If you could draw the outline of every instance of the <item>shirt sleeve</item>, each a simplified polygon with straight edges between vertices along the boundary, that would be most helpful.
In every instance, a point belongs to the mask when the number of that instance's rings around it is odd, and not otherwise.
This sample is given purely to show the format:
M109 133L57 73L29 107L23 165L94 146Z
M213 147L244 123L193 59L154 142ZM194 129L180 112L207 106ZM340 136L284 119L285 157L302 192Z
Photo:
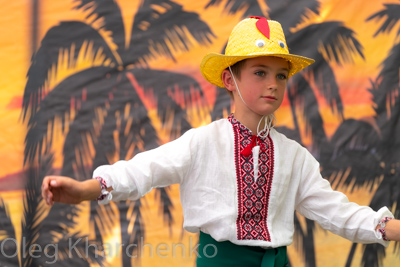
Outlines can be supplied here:
M122 160L110 165L105 165L97 167L93 174L93 178L101 177L104 181L107 187L112 187L113 189L107 197L99 201L99 204L107 204L110 200L117 201L129 199L135 200L143 196L156 187L164 187L173 184L179 184L183 182L184 178L191 168L191 164L195 149L194 134L195 130L190 130L179 138L173 141L151 150L143 152L138 154L128 161Z
M390 242L382 240L382 235L376 229L379 221L385 217L393 217L393 215L386 206L377 211L372 210L369 206L361 206L355 203L350 202L345 194L333 190L329 182L321 176L318 162L313 158L311 154L306 153L302 177L296 199L296 209L299 213L308 218L317 222L322 228L356 243L379 243L387 247Z

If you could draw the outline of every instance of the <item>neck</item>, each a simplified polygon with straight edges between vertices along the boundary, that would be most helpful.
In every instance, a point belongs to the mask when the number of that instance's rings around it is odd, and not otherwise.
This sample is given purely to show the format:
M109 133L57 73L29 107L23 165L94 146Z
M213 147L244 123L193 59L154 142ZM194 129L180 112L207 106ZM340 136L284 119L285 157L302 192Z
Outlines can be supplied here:
M264 117L260 115L254 116L250 116L239 112L235 112L234 114L235 118L239 121L251 131L254 135L257 135L258 134L257 130L257 126L259 130L263 129L265 125L263 120L261 122L259 121ZM259 124L260 123L260 124L259 128L258 126Z

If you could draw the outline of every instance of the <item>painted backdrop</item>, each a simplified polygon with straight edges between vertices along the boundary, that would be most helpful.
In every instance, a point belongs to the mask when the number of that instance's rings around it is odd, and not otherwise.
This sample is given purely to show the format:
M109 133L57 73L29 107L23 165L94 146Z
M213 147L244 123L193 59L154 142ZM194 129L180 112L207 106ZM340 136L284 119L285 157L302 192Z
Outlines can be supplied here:
M139 1L117 0L16 0L3 2L0 11L0 93L0 266L160 266L195 266L197 235L183 231L178 186L155 189L142 199L99 206L94 202L73 206L56 204L50 210L39 197L42 178L48 174L62 174L80 180L88 179L96 166L130 158L136 154L177 138L189 128L201 126L230 113L234 108L224 90L208 84L202 77L198 67L203 56L209 51L222 52L232 27L245 16L265 16L282 22L290 52L316 59L316 64L291 78L282 107L276 115L280 131L308 148L320 162L323 176L332 182L333 187L346 193L351 200L376 209L387 205L399 218L400 204L400 100L399 96L400 50L400 1L326 0L239 1L233 0L145 0ZM295 242L288 248L291 266L396 266L400 263L398 246L392 244L386 249L379 245L355 244L324 231L317 225L297 215Z

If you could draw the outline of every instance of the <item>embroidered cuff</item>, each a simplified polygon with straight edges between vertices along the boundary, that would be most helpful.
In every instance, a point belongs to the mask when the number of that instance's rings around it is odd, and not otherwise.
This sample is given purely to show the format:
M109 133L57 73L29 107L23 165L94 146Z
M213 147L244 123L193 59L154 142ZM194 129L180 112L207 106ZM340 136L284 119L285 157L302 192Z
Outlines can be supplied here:
M111 192L107 191L107 186L105 180L101 177L95 177L94 179L98 180L100 184L101 191L101 195L95 200L100 201L101 201L108 197L110 193Z
M387 240L385 228L386 227L386 223L392 219L394 218L389 217L385 217L379 222L380 228L378 230L381 234L382 235L382 239L385 241L390 241L388 238Z

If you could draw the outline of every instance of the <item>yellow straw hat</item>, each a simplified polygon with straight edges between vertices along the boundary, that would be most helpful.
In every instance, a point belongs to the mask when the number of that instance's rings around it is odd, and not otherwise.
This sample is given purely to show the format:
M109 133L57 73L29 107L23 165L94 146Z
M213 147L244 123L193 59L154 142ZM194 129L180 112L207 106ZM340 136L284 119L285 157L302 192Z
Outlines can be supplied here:
M291 54L289 53L284 34L281 26L279 22L260 17L250 17L239 22L232 31L224 54L212 53L207 54L201 62L200 69L205 79L211 83L220 87L224 87L222 80L222 72L227 68L242 60L262 56L271 56L283 58L290 62L290 66L289 77L293 75L314 62L313 59Z

